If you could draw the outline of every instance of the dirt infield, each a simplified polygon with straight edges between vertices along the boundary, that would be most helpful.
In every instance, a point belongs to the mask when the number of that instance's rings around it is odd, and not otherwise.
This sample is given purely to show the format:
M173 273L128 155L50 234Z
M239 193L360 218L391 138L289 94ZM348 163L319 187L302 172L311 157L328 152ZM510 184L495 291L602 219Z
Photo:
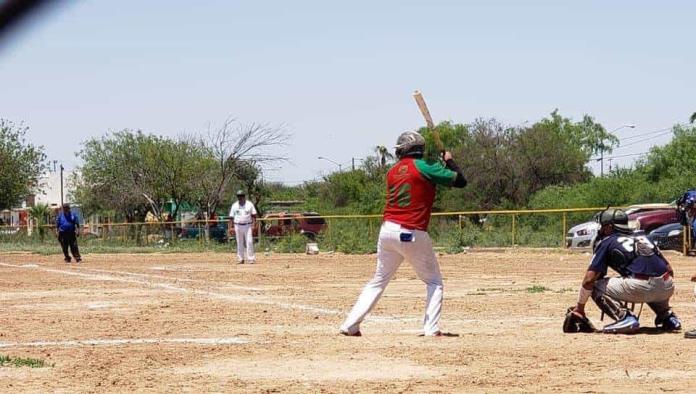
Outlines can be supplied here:
M307 255L262 255L257 265L231 265L231 254L87 255L83 265L65 265L58 255L0 254L0 355L40 358L55 366L46 368L0 367L0 391L116 391L333 392L378 391L394 392L501 391L648 392L696 390L696 340L685 340L682 334L658 334L653 328L654 314L646 308L641 316L642 333L631 336L607 336L599 334L563 335L560 328L565 308L575 302L580 281L589 256L562 252L517 250L440 256L445 279L445 300L442 328L454 336L435 338L419 337L425 289L407 264L402 266L369 320L363 324L363 338L338 336L338 325L373 272L375 256ZM678 277L673 306L688 328L696 326L690 275L696 271L696 259L670 255ZM588 305L588 315L598 324L598 309Z

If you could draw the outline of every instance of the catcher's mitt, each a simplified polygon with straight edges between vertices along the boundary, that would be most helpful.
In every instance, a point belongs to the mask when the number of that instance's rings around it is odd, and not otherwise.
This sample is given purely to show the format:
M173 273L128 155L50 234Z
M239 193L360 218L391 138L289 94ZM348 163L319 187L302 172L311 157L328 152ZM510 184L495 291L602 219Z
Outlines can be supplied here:
M573 312L574 307L569 307L567 311L563 325L563 333L576 333L580 332L587 333L592 333L597 331L594 326L589 319L585 316L581 316Z

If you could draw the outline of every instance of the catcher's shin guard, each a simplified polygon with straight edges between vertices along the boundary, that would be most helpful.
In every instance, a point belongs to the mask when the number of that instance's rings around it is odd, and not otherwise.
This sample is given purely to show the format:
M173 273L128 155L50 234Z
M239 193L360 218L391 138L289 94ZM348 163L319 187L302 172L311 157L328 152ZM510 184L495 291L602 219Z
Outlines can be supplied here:
M595 303L602 312L611 318L616 321L620 320L624 318L628 312L627 309L623 308L620 303L612 299L600 292L595 289L592 294L592 298Z

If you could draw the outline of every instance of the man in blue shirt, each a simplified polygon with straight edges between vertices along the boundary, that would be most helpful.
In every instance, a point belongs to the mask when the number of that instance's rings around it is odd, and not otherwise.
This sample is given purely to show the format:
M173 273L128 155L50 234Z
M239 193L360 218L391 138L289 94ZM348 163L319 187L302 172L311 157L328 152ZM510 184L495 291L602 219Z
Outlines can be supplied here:
M601 226L599 233L600 241L596 244L593 257L580 289L578 303L572 312L580 316L585 316L585 305L590 295L601 310L616 322L604 327L602 331L606 333L633 333L639 330L639 320L622 303L646 303L656 314L655 325L666 331L676 331L681 329L681 323L675 314L670 309L669 300L674 292L673 271L669 263L654 244L642 235L634 234L628 226L628 217L625 212L619 209L607 209L599 214L597 219ZM618 273L620 277L606 277L609 266Z
M65 259L65 263L71 263L71 258L68 249L69 249L76 261L78 263L82 261L77 244L77 238L79 235L79 220L71 211L69 203L64 203L61 211L57 214L56 221L56 228L59 240Z

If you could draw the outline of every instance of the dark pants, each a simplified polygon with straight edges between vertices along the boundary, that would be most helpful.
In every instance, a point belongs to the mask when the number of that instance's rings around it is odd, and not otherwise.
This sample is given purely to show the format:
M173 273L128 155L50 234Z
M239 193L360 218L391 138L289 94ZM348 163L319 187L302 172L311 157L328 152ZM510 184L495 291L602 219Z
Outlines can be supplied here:
M77 238L75 232L59 232L58 238L60 242L63 253L65 257L65 260L70 261L70 256L67 249L69 249L75 259L81 259L77 243Z

